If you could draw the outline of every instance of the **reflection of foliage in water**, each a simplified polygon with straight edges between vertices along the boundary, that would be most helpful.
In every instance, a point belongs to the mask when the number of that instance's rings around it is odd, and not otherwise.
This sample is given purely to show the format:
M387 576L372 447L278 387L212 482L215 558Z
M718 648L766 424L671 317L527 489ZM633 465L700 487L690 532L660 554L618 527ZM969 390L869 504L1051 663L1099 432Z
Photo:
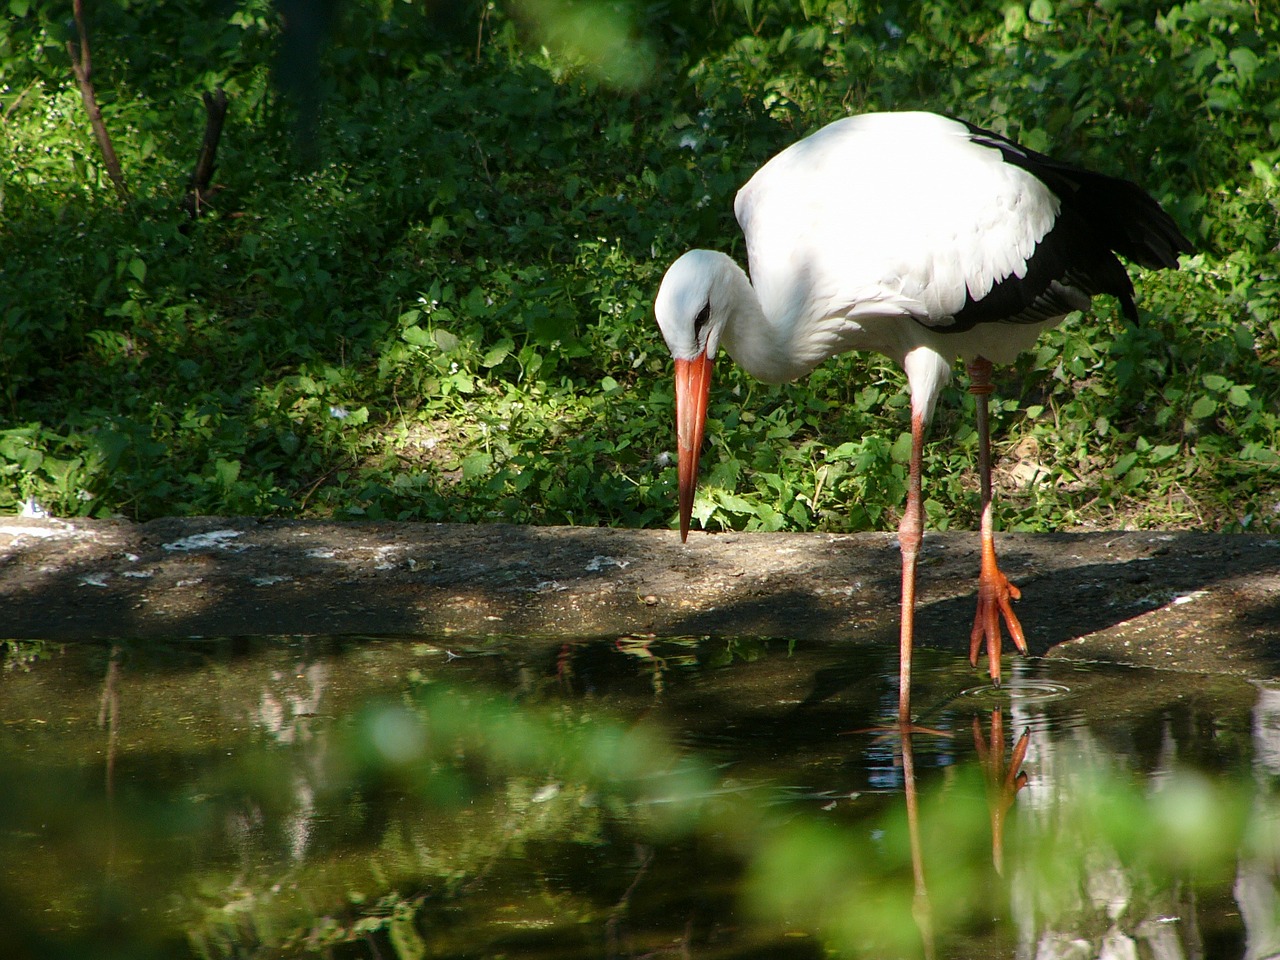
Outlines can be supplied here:
M482 891L485 879L524 859L532 846L601 844L603 811L583 787L560 787L523 777L514 777L461 809L429 805L392 816L369 846L342 855L313 857L298 865L266 864L252 875L227 876L225 885L200 898L190 934L199 955L210 957L268 956L277 951L308 953L364 940L380 931L396 945L399 956L423 955L411 946L430 936L434 913L451 914L450 927L461 911L447 904L462 897L490 903ZM573 904L562 902L562 910L570 911Z
M762 655L767 645L763 639L756 638L664 637L647 634L624 636L615 641L615 648L619 653L635 658L646 665L651 676L654 694L660 695L665 686L667 672L674 670L690 671L726 667L736 660L749 663Z
M0 660L5 670L29 670L34 663L46 659L51 655L49 642L41 640L27 640L5 639L0 641Z
M1116 677L1133 716L1082 727L1048 725L1010 696L1009 736L992 728L993 706L940 709L934 716L955 738L917 737L918 836L928 911L917 897L902 784L864 772L874 734L845 737L792 695L813 686L826 654L812 647L686 639L652 645L669 664L661 697L652 685L650 658L625 655L611 639L578 646L587 692L567 691L557 674L557 645L355 644L341 654L322 642L244 650L234 642L65 649L55 660L0 674L0 823L0 904L20 918L18 943L31 915L46 917L61 933L44 940L76 956L93 956L110 935L133 957L173 956L183 945L208 958L299 956L632 956L663 949L795 956L919 954L923 918L944 950L1011 956L1018 945L1131 942L1150 952L1170 937L1190 956L1195 937L1238 940L1246 903L1251 944L1275 917L1276 811L1265 760L1252 759L1245 713L1218 685L1196 710L1181 710L1183 690ZM1005 820L1004 877L994 867L991 803L1020 778L990 759L1016 756L1014 733L1030 725L1025 782ZM830 705L838 723L857 714L856 691L877 686L887 664L842 648L830 660L855 667L855 693ZM1104 735L1122 739L1153 719L1165 725L1155 749L1126 753L1102 748ZM1263 698L1254 708L1256 737L1270 729ZM975 708L988 765L970 741ZM40 764L18 743L41 743ZM105 685L117 709L101 713ZM897 739L882 751L901 762Z
M280 896L281 878L269 872L258 879L262 897L210 906L202 940L210 955L231 956L244 945L244 925L226 928L228 917L253 918L252 930L291 930L270 946L291 949L351 942L383 927L407 957L450 940L433 918L452 901L474 921L489 919L485 880L521 861L531 873L553 872L569 847L599 848L624 833L636 842L678 845L709 837L731 854L729 868L744 871L746 900L756 917L821 935L830 948L853 955L877 955L885 949L910 954L920 950L913 901L907 820L899 804L889 804L870 816L815 816L801 805L781 805L768 789L735 786L667 742L656 725L625 725L578 710L524 708L494 694L430 686L418 699L366 711L341 744L348 782L426 801L425 810L392 819L365 871L338 862L290 882L302 896ZM1168 775L1157 790L1106 767L1078 770L1067 794L1017 820L1008 886L1000 882L993 867L986 780L977 764L966 764L924 790L921 817L933 926L944 939L1010 913L1009 897L1027 897L1048 935L1102 941L1127 914L1149 940L1156 922L1186 908L1187 893L1228 884L1239 857L1268 854L1246 830L1247 796L1235 783L1217 783L1190 771ZM609 905L588 894L554 893L556 924L605 923ZM316 889L342 889L349 906L317 923L310 914ZM511 908L511 922L536 928L547 906L534 900ZM335 886L322 877L330 870L344 878Z

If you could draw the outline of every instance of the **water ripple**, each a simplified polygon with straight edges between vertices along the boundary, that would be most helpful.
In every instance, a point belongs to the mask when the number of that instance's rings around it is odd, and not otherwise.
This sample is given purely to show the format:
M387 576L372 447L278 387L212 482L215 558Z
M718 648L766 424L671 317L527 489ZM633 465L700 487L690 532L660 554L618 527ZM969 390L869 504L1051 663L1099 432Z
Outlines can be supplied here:
M1071 694L1071 687L1061 682L1037 678L1015 678L1008 679L999 689L990 683L962 690L957 696L957 701L966 700L977 705L989 705L994 706L1006 703L1011 700L1020 704L1039 704L1061 699Z

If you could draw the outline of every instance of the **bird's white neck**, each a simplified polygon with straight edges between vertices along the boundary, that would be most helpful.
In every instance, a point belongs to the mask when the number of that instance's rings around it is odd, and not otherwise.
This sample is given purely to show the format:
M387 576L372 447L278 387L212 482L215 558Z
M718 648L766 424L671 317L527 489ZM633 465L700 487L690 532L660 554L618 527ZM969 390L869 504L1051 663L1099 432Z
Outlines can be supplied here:
M729 355L752 376L767 383L782 383L803 377L838 350L831 349L830 338L812 335L821 332L795 315L773 316L768 314L745 272L729 256L721 255L713 285L713 310L722 309L725 313L721 343Z

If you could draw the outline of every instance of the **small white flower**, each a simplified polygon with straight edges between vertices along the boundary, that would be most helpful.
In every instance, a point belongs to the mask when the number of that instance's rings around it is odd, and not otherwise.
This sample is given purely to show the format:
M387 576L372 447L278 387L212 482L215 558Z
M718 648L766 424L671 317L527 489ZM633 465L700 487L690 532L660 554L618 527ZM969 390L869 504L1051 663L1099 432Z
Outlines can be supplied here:
M24 518L37 519L43 519L50 516L47 510L35 500L34 496L30 496L24 502L21 509L20 516Z

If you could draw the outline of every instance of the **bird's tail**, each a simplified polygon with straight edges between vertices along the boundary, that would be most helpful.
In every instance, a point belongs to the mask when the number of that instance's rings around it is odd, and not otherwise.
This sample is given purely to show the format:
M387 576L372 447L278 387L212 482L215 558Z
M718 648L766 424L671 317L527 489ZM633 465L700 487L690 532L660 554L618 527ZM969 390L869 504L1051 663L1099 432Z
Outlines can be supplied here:
M1063 177L1074 187L1070 201L1108 247L1126 259L1147 268L1177 268L1179 253L1193 253L1192 244L1158 202L1134 183L1115 177L1070 167Z

